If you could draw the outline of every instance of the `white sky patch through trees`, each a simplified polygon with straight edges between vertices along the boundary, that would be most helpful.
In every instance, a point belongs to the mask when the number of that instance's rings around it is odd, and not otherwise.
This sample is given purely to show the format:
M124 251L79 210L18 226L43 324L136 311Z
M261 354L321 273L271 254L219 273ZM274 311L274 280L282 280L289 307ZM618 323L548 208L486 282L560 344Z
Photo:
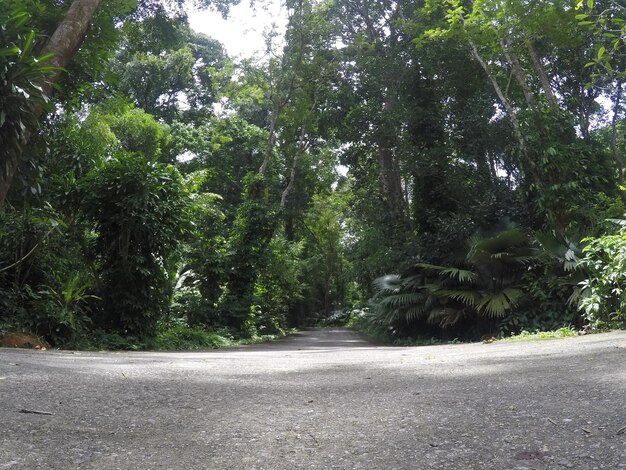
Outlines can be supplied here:
M205 34L221 42L225 47L230 57L234 59L241 59L264 55L266 47L264 36L264 32L271 30L275 26L280 37L284 35L287 19L287 13L285 7L280 0L265 0L257 1L252 8L247 0L243 0L240 4L232 7L228 17L225 21L219 13L206 10L201 12L193 8L189 8L189 23L192 29Z

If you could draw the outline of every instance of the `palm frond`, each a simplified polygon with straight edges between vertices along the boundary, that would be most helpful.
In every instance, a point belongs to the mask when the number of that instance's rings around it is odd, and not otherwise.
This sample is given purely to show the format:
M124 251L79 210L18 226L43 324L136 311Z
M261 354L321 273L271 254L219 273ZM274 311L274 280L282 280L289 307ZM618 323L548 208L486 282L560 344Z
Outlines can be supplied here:
M473 307L477 305L481 298L480 293L474 290L456 290L440 289L434 294L440 297L450 298L461 302Z
M416 304L398 313L398 316L404 317L407 321L411 321L416 319L420 317L424 314L425 310L425 304L420 305Z
M495 293L485 293L482 300L476 304L477 311L484 312L491 317L503 317L509 309L516 306L523 294L523 290L514 287L510 287Z
M466 310L457 308L443 307L443 308L431 310L429 315L427 321L432 324L437 324L443 328L454 325L466 315Z
M474 272L468 270L452 267L442 266L425 263L418 263L414 266L427 270L435 272L446 277L458 280L460 282L471 282L475 280L477 276Z
M525 233L516 228L502 231L491 237L482 238L474 237L471 241L471 247L468 253L467 258L470 263L474 265L482 265L494 262L508 264L526 264L534 259L538 256L538 252L530 246L529 240Z
M399 291L402 286L402 277L397 274L389 274L375 279L373 282L374 287L375 287L379 294L383 295L395 293Z
M579 259L583 257L582 249L581 245L566 237L554 235L550 233L539 232L534 234L534 238L543 251L544 255L562 262L564 270L569 272L577 270L579 266Z
M415 304L423 303L424 299L422 294L417 292L408 292L404 293L399 293L390 295L385 297L378 303L378 307L384 309L396 309L411 306Z

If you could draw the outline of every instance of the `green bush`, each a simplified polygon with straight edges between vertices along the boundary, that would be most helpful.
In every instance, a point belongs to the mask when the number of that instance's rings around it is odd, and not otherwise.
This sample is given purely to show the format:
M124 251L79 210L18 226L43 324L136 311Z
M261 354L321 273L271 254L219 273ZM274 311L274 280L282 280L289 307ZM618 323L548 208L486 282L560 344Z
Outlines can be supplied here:
M592 327L598 329L624 325L626 321L626 293L625 289L626 281L626 221L619 221L621 227L616 234L606 235L596 238L589 238L582 241L588 244L583 248L584 256L580 264L589 277L581 283L582 291L580 306L586 320Z
M154 341L153 348L161 350L188 350L214 348L224 347L232 344L232 338L222 333L210 332L200 328L195 328L182 325L177 325L162 332L157 335Z
M168 306L169 288L164 262L173 252L188 223L188 199L180 174L173 166L150 163L135 155L121 154L100 168L87 175L82 184L84 195L82 209L87 218L94 222L98 234L95 249L95 257L98 262L100 291L98 295L102 297L104 310L100 326L129 334L150 335L154 333L158 322Z
M569 337L578 336L578 332L574 329L570 327L562 327L555 330L546 331L542 331L536 330L535 332L531 332L527 330L523 330L518 334L503 338L503 339L508 340L518 340L541 339L548 339Z
M7 209L0 212L0 322L13 329L30 331L42 336L54 346L62 346L85 332L90 323L93 280L83 262L79 246L69 230L57 220L50 210L25 209L20 212Z
M425 263L417 263L402 275L387 275L376 280L377 295L372 301L372 320L388 326L398 327L402 324L425 322L445 328L469 322L477 323L483 318L487 324L490 319L503 318L517 306L524 295L522 280L527 265L535 255L528 238L523 232L515 228L508 228L491 236L475 237L471 240L465 259L452 266L441 266Z

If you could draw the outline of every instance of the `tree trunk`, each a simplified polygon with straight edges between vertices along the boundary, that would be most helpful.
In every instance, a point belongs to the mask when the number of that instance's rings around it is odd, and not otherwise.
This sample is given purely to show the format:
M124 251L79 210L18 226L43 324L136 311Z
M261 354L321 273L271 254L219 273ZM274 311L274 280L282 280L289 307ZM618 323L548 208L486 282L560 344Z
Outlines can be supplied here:
M500 43L506 59L511 68L511 72L520 86L522 90L526 102L529 109L535 109L535 99L527 80L524 72L516 56L509 51L507 41L501 38Z
M557 99L552 89L549 78L531 40L527 40L526 42L529 53L543 90L547 98L548 104L553 111L558 111L559 108Z
M63 19L43 49L42 53L54 53L51 64L58 67L66 67L70 62L82 44L93 16L101 0L74 0ZM3 206L18 167L20 155L12 153L7 161L5 174L0 179L0 207ZM52 94L53 86L59 79L61 72L41 85L45 95ZM33 113L37 118L42 114L43 110L41 106L34 106Z
M398 169L392 151L387 148L381 148L378 152L378 158L381 186L383 195L389 211L389 215L394 219L399 218L403 215L403 211L404 201L401 183Z
M616 89L616 95L614 101L612 122L611 125L611 145L612 153L617 169L618 182L623 185L624 164L617 143L617 125L619 118L619 112L621 104L622 86L621 81L618 81Z
M469 44L472 55L482 67L491 83L497 95L505 109L513 126L513 130L519 144L521 153L528 159L528 154L526 145L521 128L521 125L516 112L508 98L506 97L486 62L482 58L475 44L471 38L467 35L467 40Z
M285 208L290 194L293 189L295 182L297 162L299 153L298 152L294 155L290 171L289 181L283 192L282 191L280 206L281 208Z
M259 169L259 174L265 177L270 161L272 152L274 148L275 141L276 135L276 131L277 117L274 115L272 115L268 132L268 136L266 144L266 148L264 153L264 157L261 165Z
M379 135L377 139L378 149L377 154L382 194L388 208L389 214L392 219L398 219L404 217L404 198L399 168L392 147L394 126L390 117L393 111L394 106L391 100L387 97L384 101L383 105L381 122L379 122Z
M101 0L74 0L67 12L66 15L42 51L44 53L53 52L54 56L52 60L52 64L59 67L64 67L68 65L81 46L85 38L86 33L92 18ZM54 78L58 79L59 75Z

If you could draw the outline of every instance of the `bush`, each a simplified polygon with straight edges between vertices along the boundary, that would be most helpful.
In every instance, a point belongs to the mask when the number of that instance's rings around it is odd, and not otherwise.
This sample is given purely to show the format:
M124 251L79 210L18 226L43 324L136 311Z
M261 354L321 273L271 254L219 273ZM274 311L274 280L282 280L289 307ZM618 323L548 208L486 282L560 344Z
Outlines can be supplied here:
M585 318L592 328L596 329L623 326L626 322L626 292L624 288L626 284L626 221L618 221L622 226L616 234L602 236L598 238L590 238L582 240L588 244L583 248L584 256L580 263L582 267L588 274L588 278L581 283L582 291L580 306Z
M154 333L158 322L167 307L169 285L163 263L177 246L177 242L188 223L187 196L180 174L170 165L152 164L137 156L123 154L110 161L103 167L89 174L82 183L84 193L83 210L89 220L94 221L97 229L96 256L98 263L104 311L101 326L130 334L149 335Z
M64 345L86 331L90 317L92 279L83 262L79 246L69 230L55 219L51 211L30 209L18 212L10 210L0 211L0 297L0 322L13 329L24 329L43 336L55 346Z
M425 263L418 263L401 275L387 275L376 280L377 295L372 299L372 320L396 329L413 324L412 331L422 334L425 324L429 323L449 333L451 327L464 334L480 335L480 327L490 328L495 320L503 318L517 307L524 295L522 277L529 262L536 257L527 237L520 229L509 227L490 236L472 238L465 259L451 266L441 266Z
M232 338L222 332L209 332L203 329L190 327L183 325L177 325L158 334L155 338L153 348L161 350L188 350L214 348L224 347L232 344Z

